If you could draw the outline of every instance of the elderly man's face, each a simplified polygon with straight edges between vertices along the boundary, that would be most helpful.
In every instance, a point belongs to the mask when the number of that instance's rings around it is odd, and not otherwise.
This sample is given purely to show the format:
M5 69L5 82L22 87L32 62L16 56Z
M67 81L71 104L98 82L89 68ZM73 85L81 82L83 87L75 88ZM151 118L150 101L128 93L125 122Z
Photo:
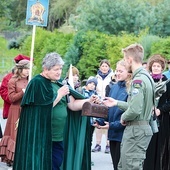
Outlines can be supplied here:
M63 66L61 65L57 65L53 67L49 70L45 69L44 72L44 73L46 77L47 78L54 81L59 80L61 76Z

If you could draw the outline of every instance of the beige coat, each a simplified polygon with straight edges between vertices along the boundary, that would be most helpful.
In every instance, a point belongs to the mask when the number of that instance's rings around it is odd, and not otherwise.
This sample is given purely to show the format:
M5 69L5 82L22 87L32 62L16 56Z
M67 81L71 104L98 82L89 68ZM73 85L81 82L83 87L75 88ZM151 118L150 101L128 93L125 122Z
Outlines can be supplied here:
M105 92L106 86L110 83L112 75L114 74L112 70L111 71L105 78L106 79L102 79L102 78L98 73L96 76L98 82L96 90L98 94L101 98L104 98L105 96Z

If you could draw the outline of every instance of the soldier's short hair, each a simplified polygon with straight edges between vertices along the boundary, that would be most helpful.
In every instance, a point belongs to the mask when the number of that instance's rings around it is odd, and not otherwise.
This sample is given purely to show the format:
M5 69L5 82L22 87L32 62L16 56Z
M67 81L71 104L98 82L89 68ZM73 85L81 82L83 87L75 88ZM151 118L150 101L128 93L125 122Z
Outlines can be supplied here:
M144 50L142 46L143 45L137 44L132 44L126 47L127 48L122 49L122 51L125 57L131 57L133 58L135 62L140 63L142 63L144 56Z

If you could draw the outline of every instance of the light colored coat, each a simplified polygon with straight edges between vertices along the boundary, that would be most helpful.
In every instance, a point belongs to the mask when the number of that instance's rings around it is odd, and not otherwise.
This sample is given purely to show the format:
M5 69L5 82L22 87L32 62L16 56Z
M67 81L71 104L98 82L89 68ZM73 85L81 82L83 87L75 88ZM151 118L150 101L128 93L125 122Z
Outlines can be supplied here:
M96 76L98 83L96 89L97 92L100 97L103 98L105 97L105 92L106 86L110 83L112 75L114 74L112 69L111 71L103 80L102 78L98 73Z

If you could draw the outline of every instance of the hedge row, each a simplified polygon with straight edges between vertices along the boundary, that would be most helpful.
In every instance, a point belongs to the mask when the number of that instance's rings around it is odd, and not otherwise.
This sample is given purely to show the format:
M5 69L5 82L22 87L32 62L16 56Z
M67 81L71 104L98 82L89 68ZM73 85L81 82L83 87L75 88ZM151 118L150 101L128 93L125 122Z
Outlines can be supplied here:
M75 66L80 70L81 79L89 78L88 77L96 74L97 70L99 66L99 62L103 59L107 59L111 62L111 66L114 70L116 62L122 58L121 50L132 43L140 43L143 45L146 52L145 55L145 61L151 55L155 53L159 53L165 56L165 58L170 59L170 48L169 50L170 42L170 37L162 38L150 35L144 32L143 32L138 36L131 34L122 33L121 35L117 36L113 35L109 35L95 31L82 32L78 32L74 34L70 33L71 34L65 34L56 30L52 32L47 31L41 28L37 28L36 32L34 52L34 65L35 65L33 73L36 74L41 72L41 65L42 59L46 53L55 52L59 53L63 57L65 64L63 71L63 77L71 64ZM22 46L22 50L24 54L28 55L30 54L32 37L30 35L24 42Z

